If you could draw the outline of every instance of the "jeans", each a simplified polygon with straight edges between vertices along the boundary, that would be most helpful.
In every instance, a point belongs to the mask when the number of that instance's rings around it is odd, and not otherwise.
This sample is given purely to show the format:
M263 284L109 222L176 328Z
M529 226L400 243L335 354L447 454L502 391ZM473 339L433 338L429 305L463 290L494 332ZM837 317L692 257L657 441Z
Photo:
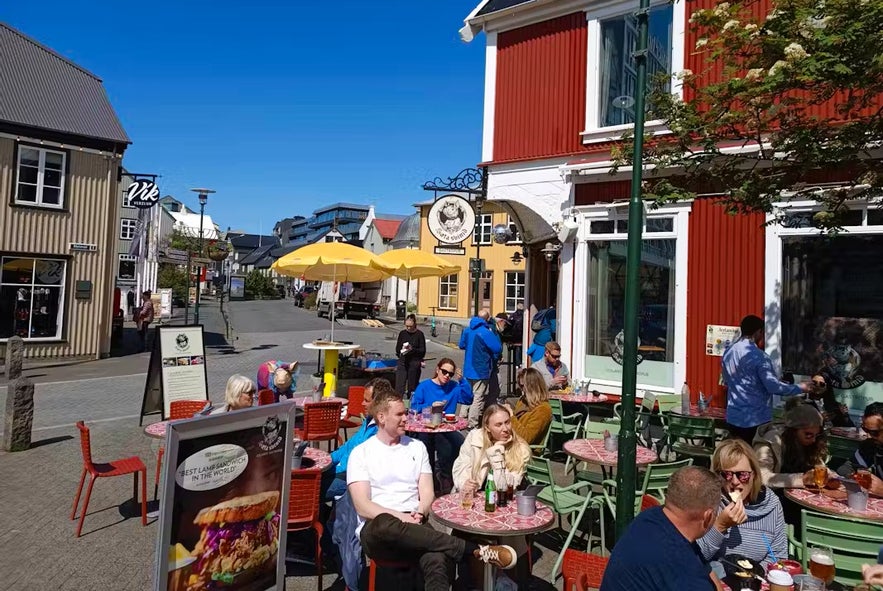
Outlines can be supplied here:
M427 524L420 525L403 522L393 515L381 514L366 523L361 532L360 537L364 551L369 558L399 562L403 561L412 561L418 563L423 574L426 591L448 591L453 581L453 572L455 563L461 560L466 552L466 541L437 531Z
M321 479L320 490L320 497L324 502L333 501L347 492L346 473L336 474L333 467L324 472Z

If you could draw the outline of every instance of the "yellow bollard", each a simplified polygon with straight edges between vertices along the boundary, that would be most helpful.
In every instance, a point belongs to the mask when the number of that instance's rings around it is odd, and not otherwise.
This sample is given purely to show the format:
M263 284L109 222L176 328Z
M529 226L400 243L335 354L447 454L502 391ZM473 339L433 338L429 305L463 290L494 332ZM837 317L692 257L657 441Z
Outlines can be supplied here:
M335 395L338 370L339 355L338 350L328 349L325 350L324 369L324 378L325 386L323 392L323 396L327 398Z

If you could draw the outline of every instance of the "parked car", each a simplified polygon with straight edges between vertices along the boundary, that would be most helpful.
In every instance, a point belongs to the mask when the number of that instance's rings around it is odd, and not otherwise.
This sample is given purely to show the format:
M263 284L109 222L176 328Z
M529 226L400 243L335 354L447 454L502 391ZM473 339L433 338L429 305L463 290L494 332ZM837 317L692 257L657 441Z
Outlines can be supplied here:
M301 288L295 293L294 298L294 305L298 307L303 307L306 296L316 291L316 287L307 285Z

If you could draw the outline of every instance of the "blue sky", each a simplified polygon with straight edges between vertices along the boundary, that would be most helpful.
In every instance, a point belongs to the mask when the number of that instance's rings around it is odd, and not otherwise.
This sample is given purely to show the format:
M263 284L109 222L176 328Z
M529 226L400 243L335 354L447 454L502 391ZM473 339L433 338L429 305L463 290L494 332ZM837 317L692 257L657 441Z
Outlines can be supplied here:
M2 19L99 76L132 142L123 162L129 171L161 174L160 189L194 206L197 202L187 189L203 185L217 190L206 209L220 226L268 233L277 219L297 214L307 215L320 206L338 201L375 204L380 212L411 214L411 204L428 196L420 187L424 181L439 175L451 175L480 161L485 37L464 44L456 33L477 0L403 1L244 1L64 2L7 3Z

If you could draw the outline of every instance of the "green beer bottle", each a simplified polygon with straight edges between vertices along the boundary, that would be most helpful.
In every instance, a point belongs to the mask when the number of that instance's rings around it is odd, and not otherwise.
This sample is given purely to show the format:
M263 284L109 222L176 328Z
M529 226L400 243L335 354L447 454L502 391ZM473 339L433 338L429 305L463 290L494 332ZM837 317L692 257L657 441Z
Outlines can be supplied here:
M497 495L493 473L492 469L488 474L486 483L485 494L485 512L494 512L496 507Z

